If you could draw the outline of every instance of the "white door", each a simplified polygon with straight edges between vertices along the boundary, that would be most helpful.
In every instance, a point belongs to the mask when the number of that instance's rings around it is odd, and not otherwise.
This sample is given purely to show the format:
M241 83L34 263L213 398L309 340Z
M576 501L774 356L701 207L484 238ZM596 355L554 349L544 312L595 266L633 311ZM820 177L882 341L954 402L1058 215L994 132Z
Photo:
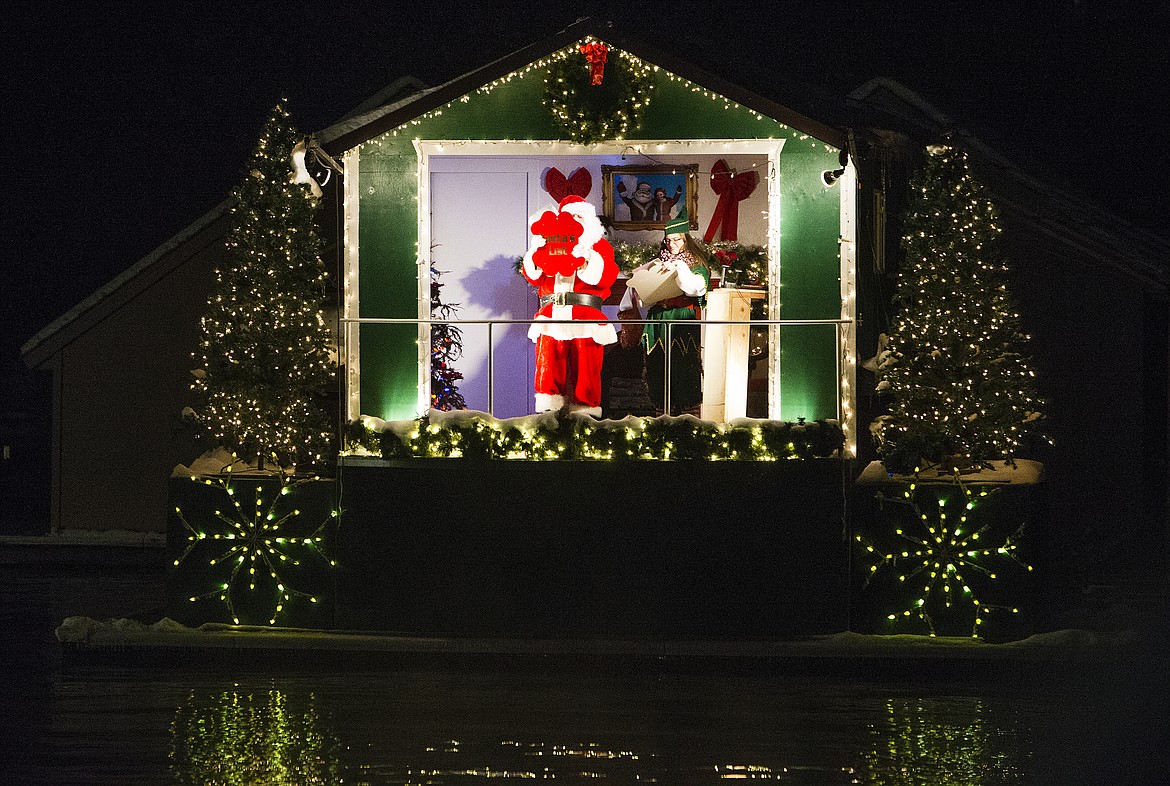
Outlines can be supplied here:
M531 319L537 308L536 292L516 270L515 262L526 250L528 238L528 174L524 172L431 172L431 263L442 273L441 301L459 304L452 318L468 320ZM505 418L534 412L533 380L534 346L527 336L528 324L491 326L491 381L493 393L491 409L496 417ZM489 411L489 328L485 325L463 325L463 356L452 366L465 377L458 387L469 409Z

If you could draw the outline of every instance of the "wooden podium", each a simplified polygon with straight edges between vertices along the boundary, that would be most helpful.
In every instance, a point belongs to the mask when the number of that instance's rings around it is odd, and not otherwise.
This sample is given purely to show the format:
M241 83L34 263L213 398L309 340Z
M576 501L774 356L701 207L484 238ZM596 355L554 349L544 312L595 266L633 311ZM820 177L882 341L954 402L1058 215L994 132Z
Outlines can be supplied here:
M708 291L705 317L704 332L702 351L703 365L703 398L700 416L705 420L727 422L746 415L750 325L749 324L752 301L768 297L765 291L752 289L719 288ZM743 324L713 324L714 321L742 322Z

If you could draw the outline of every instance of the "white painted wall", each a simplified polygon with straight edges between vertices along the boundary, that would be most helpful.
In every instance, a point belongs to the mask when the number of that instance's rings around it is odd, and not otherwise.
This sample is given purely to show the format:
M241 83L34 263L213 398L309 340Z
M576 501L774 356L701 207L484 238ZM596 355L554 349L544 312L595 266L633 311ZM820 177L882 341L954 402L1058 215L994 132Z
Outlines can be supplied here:
M426 171L429 179L431 261L443 272L443 301L460 304L457 319L530 319L538 308L534 289L515 272L514 260L525 252L528 242L528 220L535 212L554 207L556 202L544 189L544 175L554 166L567 176L580 167L588 168L594 183L586 199L602 214L602 166L646 166L660 164L698 164L698 238L705 232L719 198L709 186L709 172L720 157L736 170L758 169L761 181L749 199L739 203L739 242L764 245L768 243L767 153L641 155L630 151L599 155L469 155L429 154ZM493 373L494 413L499 418L532 413L533 345L527 338L527 325L493 327L492 338L495 354ZM465 378L460 388L469 408L488 411L488 343L486 326L464 326L464 357L454 365ZM661 231L613 231L610 241L655 244L661 241ZM604 309L616 319L616 305Z
M464 320L529 319L536 310L537 300L533 290L514 270L514 257L523 254L527 244L528 176L524 171L466 172L431 172L431 260L435 268L442 272L442 302L459 305L453 317ZM533 406L532 381L533 352L526 325L495 325L490 330L495 363L491 377L494 400L491 407L499 418L530 414ZM465 377L459 388L470 409L489 411L488 379L489 335L488 325L462 325L464 355L452 365Z

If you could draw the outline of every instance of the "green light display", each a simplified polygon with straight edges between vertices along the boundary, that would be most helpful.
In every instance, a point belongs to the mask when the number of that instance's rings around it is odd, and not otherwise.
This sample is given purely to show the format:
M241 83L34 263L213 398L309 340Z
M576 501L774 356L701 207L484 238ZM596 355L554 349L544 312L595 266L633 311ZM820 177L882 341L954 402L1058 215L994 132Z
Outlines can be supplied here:
M300 499L302 491L320 478L297 480L287 476L239 477L230 475L191 480L193 485L204 488L205 494L191 495L172 510L185 535L185 546L172 564L178 570L196 561L211 589L188 597L190 603L216 602L224 604L233 624L275 624L295 598L314 605L321 601L321 592L299 588L300 581L320 586L319 577L337 565L327 553L327 542L340 514L326 499Z
M884 509L893 509L899 524L879 543L859 533L854 537L869 562L865 586L878 585L881 578L894 578L882 588L881 597L897 607L886 614L886 620L896 626L906 625L933 636L970 624L970 636L979 637L990 614L997 611L1018 614L1020 607L990 600L998 595L994 585L1004 572L1027 573L1033 569L1018 556L1022 524L1009 535L997 537L994 516L984 523L977 522L981 503L1003 489L977 487L957 481L953 484L929 485L909 482L900 497L878 494Z

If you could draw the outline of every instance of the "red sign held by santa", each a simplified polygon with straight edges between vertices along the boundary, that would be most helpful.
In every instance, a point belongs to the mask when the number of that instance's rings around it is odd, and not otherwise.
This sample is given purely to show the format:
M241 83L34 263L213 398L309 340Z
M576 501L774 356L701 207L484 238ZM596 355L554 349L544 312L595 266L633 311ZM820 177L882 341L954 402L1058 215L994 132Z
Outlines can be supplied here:
M535 399L537 412L564 409L601 416L601 390L600 374L605 345L615 343L617 334L610 323L601 308L618 274L612 247L604 237L604 230L593 206L578 195L564 197L555 210L546 210L530 219L530 243L522 263L522 274L538 291L541 304L528 335L536 345Z

